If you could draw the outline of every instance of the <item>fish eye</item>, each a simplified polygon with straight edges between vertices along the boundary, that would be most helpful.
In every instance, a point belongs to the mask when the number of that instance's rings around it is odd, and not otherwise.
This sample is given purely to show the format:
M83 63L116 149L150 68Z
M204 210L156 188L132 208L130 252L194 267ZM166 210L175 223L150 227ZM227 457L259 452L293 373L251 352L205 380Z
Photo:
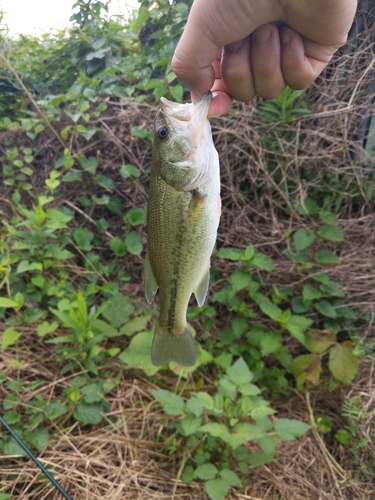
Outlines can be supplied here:
M166 140L169 134L169 131L167 127L166 126L162 126L158 128L157 133L160 140L162 141Z

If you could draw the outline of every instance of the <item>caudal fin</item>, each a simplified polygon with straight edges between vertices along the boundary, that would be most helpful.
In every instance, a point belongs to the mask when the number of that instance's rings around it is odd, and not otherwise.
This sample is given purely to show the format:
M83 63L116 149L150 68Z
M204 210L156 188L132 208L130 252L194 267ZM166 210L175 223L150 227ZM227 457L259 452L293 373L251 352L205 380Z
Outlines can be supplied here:
M151 359L153 366L162 366L174 361L182 366L193 366L196 362L196 352L194 340L187 325L182 335L168 335L161 331L160 327L156 323L152 346Z

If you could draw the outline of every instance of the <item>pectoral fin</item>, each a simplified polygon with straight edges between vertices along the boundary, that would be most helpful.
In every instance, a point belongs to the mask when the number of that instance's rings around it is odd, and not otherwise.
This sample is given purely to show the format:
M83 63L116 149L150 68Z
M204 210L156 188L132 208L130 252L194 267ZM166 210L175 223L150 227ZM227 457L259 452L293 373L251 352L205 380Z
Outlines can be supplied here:
M158 289L158 285L157 284L152 270L151 265L149 258L148 253L146 253L146 257L144 267L145 290L145 294L147 302L151 304L153 300Z
M199 308L200 307L204 304L208 289L209 285L210 275L210 269L208 266L208 269L194 292Z

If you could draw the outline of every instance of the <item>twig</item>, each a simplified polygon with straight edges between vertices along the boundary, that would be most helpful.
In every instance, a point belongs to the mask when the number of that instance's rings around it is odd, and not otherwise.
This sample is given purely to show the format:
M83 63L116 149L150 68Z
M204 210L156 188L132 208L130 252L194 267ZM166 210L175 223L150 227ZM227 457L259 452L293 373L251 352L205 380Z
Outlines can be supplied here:
M96 226L96 222L87 214L71 202L67 200L65 200L65 204L66 204L72 208ZM112 239L113 237L113 235L107 231L104 232L104 233L108 238Z

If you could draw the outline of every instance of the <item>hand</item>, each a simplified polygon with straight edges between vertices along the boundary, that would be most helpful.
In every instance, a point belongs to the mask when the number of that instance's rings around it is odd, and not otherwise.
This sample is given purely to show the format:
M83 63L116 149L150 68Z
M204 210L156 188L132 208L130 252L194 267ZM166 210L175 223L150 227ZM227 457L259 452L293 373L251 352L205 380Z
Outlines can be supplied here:
M287 85L293 89L302 89L309 85L324 69L337 49L346 43L347 35L353 20L357 4L357 0L195 0L191 9L187 24L172 60L172 67L177 77L186 83L191 92L194 103L206 92L212 89L213 97L209 115L219 116L228 112L231 106L232 98L244 102L249 102L256 95L268 99L275 98Z

